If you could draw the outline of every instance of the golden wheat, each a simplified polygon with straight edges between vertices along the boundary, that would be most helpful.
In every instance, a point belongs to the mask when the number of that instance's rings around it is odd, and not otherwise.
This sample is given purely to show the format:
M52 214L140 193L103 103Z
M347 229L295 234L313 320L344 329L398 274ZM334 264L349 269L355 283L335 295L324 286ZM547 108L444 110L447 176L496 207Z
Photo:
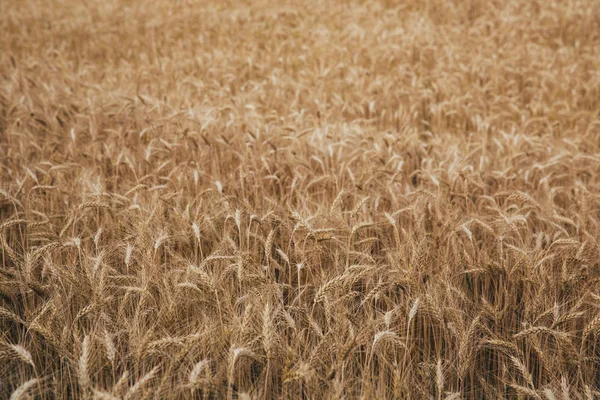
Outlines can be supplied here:
M0 2L0 398L140 399L145 398L425 398L448 399L517 398L594 398L600 396L600 50L600 5L595 0L537 1L458 0L244 1L116 1L33 0Z

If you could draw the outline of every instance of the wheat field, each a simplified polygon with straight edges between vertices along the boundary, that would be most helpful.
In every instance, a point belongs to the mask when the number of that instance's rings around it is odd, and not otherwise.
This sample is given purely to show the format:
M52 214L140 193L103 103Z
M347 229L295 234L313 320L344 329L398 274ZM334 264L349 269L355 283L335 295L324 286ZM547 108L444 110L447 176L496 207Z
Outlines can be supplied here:
M253 1L195 0L0 0L0 398L26 399L600 399L600 3L596 0L403 0L257 0Z

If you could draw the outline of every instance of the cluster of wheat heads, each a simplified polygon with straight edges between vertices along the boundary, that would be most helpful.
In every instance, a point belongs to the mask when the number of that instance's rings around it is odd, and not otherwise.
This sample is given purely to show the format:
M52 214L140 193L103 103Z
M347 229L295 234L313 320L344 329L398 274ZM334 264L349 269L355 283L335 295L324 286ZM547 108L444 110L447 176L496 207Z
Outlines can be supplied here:
M499 398L594 399L600 388L600 5L594 0L536 1L234 1L8 0L0 2L0 397L131 399L154 398L336 398L486 399Z

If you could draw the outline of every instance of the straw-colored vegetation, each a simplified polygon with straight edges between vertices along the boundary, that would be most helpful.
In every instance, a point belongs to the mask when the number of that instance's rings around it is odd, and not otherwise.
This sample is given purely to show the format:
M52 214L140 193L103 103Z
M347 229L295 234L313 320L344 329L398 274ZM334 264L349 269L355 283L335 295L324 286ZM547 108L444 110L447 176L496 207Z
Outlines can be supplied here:
M232 398L591 399L600 397L600 3L596 0L258 1L0 0L0 398Z

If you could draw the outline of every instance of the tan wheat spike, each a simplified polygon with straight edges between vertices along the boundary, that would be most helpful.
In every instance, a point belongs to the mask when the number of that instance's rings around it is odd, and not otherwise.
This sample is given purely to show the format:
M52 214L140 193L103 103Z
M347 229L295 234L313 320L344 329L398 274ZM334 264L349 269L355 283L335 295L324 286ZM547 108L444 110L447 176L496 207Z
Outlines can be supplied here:
M96 306L95 304L89 304L80 310L77 314L75 318L75 322L76 321L82 318L88 314L93 311Z
M79 210L83 210L87 208L101 208L106 209L110 208L110 206L106 204L93 201L88 201L90 202L85 202L79 205Z
M528 194L524 192L519 191L514 193L513 193L508 196L508 200L514 200L522 202L533 206L539 209L541 209L541 205Z
M530 388L534 386L533 379L528 369L527 368L520 359L514 356L510 356L510 359L513 364L517 370L527 382Z
M263 345L267 357L269 360L272 356L272 354L274 343L274 334L273 311L271 306L269 302L267 302L263 311L262 316L263 323L262 326L262 333Z
M529 336L530 335L534 335L542 333L551 335L556 336L564 336L564 333L559 331L554 330L550 328L543 326L536 326L524 330L512 336L516 339L523 337Z
M273 249L273 245L275 234L275 230L271 230L267 236L267 238L265 242L265 246L264 251L267 262L270 258L272 247Z
M406 348L405 344L397 334L391 331L380 331L375 334L373 340L371 347L373 352L379 343L388 340L395 344L400 346Z
M510 388L511 387L515 390L522 395L531 397L532 398L541 400L542 398L536 391L530 388L522 386L515 384L510 384Z
M109 361L114 365L115 361L116 361L117 351L113 338L108 331L104 331L104 343L106 355Z
M543 391L544 395L547 400L556 400L556 397L553 391L549 388L545 388Z
M361 222L352 226L351 232L351 236L354 236L355 233L362 229L372 227L374 224L371 222Z
M124 392L127 387L130 376L129 370L125 370L121 375L115 384L113 388L113 393L119 395Z
M10 397L10 400L20 400L24 398L30 390L39 384L39 379L35 378L27 381L22 384L14 391L12 393Z
M498 339L486 339L481 342L481 345L502 351L509 355L514 355L520 352L518 347L514 343Z
M180 338L174 337L166 337L161 339L149 342L144 350L152 354L153 353L161 353L166 351L174 346L183 346L185 341Z
M588 337L592 334L597 335L597 333L600 329L600 314L598 314L588 323L583 331L581 336L582 340L581 344L582 350L584 346Z
M188 377L189 383L192 387L194 387L199 384L199 382L201 378L201 374L206 370L207 370L210 365L210 360L205 359L200 361L196 363L190 372Z
M86 388L90 388L91 384L90 376L89 372L90 352L90 338L87 334L82 342L81 349L81 354L79 359L78 370L78 374L80 383Z
M126 194L122 195L126 197L140 190L148 188L147 187L147 185L143 184L138 184L125 193Z
M0 306L0 316L4 319L10 320L16 322L20 324L25 325L26 323L23 319L11 311L5 308Z
M579 241L572 239L558 239L554 241L550 246L551 247L563 245L568 246L579 246L581 243Z
M0 240L1 250L6 253L10 259L14 260L13 261L18 263L20 259L16 252L9 246L4 237L2 233L0 231Z
M343 275L341 275L331 279L321 286L315 296L314 301L315 304L323 301L325 296L326 296L327 292L331 290L345 281L347 277Z
M445 380L444 373L442 365L442 360L438 359L436 370L436 379L437 393L439 400L440 398L441 400L444 389L444 384Z
M157 366L143 376L138 380L136 382L133 386L131 386L129 390L124 397L124 399L130 399L137 395L144 387L146 385L151 381L159 370L161 366Z
M553 327L555 327L578 319L585 315L585 312L581 311L582 312L577 312L564 315L555 320L554 324L553 322Z
M341 215L341 205L343 197L345 191L342 189L337 195L334 199L330 208L330 211L332 214Z
M92 389L93 397L94 400L119 400L119 397L113 395L113 394L97 389Z
M458 354L460 362L459 367L459 376L463 377L471 367L472 360L473 354L473 346L477 346L478 339L476 338L481 320L480 316L476 316L471 322L467 330L460 339Z
M10 220L0 224L0 231L11 227L20 224L24 224L28 222L27 220L19 219L13 219L15 220Z
M351 218L355 218L358 214L360 210L369 199L368 195L367 197L362 198L351 211L350 216L351 214Z
M5 346L11 351L12 355L16 356L20 361L25 363L35 368L35 366L32 355L26 348L20 345L16 344L2 344Z

